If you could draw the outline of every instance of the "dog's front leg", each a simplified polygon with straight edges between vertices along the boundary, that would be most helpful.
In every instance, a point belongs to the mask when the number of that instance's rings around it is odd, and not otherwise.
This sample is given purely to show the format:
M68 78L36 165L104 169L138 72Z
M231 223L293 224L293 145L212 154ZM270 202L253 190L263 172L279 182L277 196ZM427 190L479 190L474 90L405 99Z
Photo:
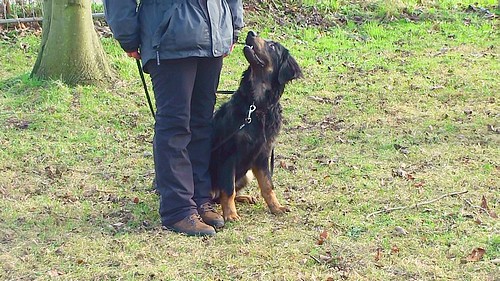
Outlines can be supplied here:
M275 192L273 190L273 185L270 173L268 168L267 159L266 160L257 162L258 165L251 169L257 179L260 190L263 197L270 210L274 214L281 214L289 211L289 208L281 205L277 199Z
M238 216L235 203L236 191L233 187L233 193L229 195L226 191L222 190L220 196L220 203L222 207L224 220L227 221L235 221L240 219L239 214Z
M217 186L220 191L220 203L222 208L224 220L227 221L233 221L241 219L237 213L235 202L236 193L235 182L235 173L234 164L236 160L234 156L233 156L226 159L226 161L222 165L218 167L217 178Z

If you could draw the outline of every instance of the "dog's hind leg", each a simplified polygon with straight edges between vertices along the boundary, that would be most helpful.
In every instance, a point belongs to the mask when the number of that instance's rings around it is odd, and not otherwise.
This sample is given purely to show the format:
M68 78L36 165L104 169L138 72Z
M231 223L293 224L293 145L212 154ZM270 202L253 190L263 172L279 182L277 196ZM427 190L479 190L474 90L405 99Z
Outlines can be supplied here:
M254 174L257 179L260 190L263 197L270 210L274 214L281 214L289 211L288 207L281 205L278 201L275 193L273 190L273 186L270 173L269 171L260 167L256 167L252 169Z
M256 198L250 195L241 195L237 194L235 198L235 201L241 203L252 204L256 204L257 200Z
M237 193L235 199L236 202L250 204L256 204L257 200L255 197L248 195L241 195L240 192L245 186L249 184L249 183L254 177L254 176L250 169L246 174L246 175L242 177L236 181L236 189Z

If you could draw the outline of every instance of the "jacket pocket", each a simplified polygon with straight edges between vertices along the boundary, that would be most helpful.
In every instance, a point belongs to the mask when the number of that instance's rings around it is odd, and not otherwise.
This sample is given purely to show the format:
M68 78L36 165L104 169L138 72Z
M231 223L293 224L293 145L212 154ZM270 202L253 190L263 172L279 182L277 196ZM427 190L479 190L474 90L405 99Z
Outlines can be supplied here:
M160 23L153 34L152 41L152 43L153 49L157 50L160 48L161 42L163 38L167 32L168 27L169 28L171 21L174 16L175 13L177 13L179 8L184 3L179 3L179 1L175 1L172 6L163 13L161 22Z
M193 51L193 50L210 48L210 32L208 26L208 21L202 9L199 5L198 0L185 0L180 2L176 1L171 8L167 10L164 14L162 21L156 30L153 37L153 46L156 50L181 51Z

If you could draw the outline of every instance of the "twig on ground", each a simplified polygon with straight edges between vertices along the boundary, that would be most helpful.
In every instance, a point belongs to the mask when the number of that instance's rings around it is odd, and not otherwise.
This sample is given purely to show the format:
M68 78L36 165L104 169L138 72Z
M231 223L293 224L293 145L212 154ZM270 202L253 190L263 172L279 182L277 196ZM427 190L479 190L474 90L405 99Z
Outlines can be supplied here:
M319 264L321 264L321 261L317 258L312 255L309 255L310 257L311 258Z
M475 208L476 208L489 215L489 211L486 209L480 206L474 205L473 204L473 203L466 199L467 200L464 200L470 207Z
M385 208L385 209L374 212L367 215L366 218L369 218L377 214L384 213L389 213L398 210L408 209L417 208L421 206L433 203L446 197L455 196L455 195L459 195L469 192L466 190L462 191L461 191L444 194L434 199L427 201L419 202L415 204L390 208Z

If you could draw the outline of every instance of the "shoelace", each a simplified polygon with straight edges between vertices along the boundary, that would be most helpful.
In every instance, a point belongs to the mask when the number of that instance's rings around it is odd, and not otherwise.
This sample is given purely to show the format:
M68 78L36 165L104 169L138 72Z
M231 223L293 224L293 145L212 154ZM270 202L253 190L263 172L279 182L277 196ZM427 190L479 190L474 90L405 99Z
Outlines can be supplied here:
M202 204L200 207L200 209L203 213L208 212L216 212L215 207L211 204L208 202L209 203Z
M189 218L189 222L193 225L194 225L198 222L202 222L202 219L200 215L198 214L192 214Z

